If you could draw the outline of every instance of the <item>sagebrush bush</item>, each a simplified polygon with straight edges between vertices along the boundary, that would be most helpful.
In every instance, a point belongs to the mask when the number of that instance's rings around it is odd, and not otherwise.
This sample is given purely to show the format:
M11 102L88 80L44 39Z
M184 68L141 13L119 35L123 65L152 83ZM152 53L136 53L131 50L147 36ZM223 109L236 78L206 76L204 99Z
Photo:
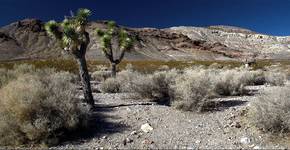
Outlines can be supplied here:
M133 92L138 94L140 97L144 98L148 98L159 103L168 103L170 96L170 95L172 91L171 86L175 84L175 79L178 75L178 72L175 70L169 70L171 71L167 71L155 72L154 74L150 75L141 75L133 80L132 87Z
M116 78L108 78L108 79L101 83L100 86L100 91L103 93L120 93L121 91L121 85L120 81Z
M106 93L118 93L122 92L131 93L133 92L133 81L135 81L138 77L139 79L140 74L137 72L130 70L124 70L120 72L119 72L115 78L108 78L100 84L100 88L101 92ZM111 72L110 75L111 77Z
M96 71L92 73L91 76L93 80L101 82L101 81L105 81L107 79L111 77L111 72L109 71Z
M215 92L220 95L227 96L239 95L246 94L244 87L248 85L262 84L263 82L263 73L260 71L251 71L246 69L240 68L236 68L238 69L223 70L225 69L220 70L218 74L215 76L213 76L215 85Z
M146 98L153 99L154 97L153 90L154 90L153 86L153 81L150 75L143 75L139 76L140 77L134 79L132 83L132 88L129 89L132 89L132 92L137 94L140 98Z
M287 77L285 73L281 72L278 72L268 71L266 72L265 73L265 82L270 85L275 86L283 86L285 84Z
M55 73L53 69L41 70L35 70L37 71L25 70L18 70L16 78L1 88L0 93L0 146L14 146L26 144L43 144L50 145L59 143L59 138L63 137L65 132L73 130L81 126L85 126L89 116L89 106L76 99L77 88L73 82L76 78L69 73L65 72Z
M178 109L180 109L186 111L194 111L199 112L203 110L206 107L210 97L214 96L214 84L212 84L211 79L211 75L213 75L213 72L206 70L199 69L195 70L186 70L185 74L176 79L176 84L173 86L174 92L172 96L171 105Z
M264 74L266 83L273 86L283 86L285 83L287 79L287 75L285 69L284 69L278 65L273 65L265 67L265 71L266 70Z
M137 79L141 77L141 74L139 72L135 71L132 68L130 69L131 68L124 70L118 73L116 78L117 78L120 83L120 90L121 92L132 93L134 91L133 82Z
M264 90L257 98L256 100L251 102L250 105L248 115L249 120L254 126L263 131L275 134L285 133L289 133L290 129L290 87L272 87L272 88Z

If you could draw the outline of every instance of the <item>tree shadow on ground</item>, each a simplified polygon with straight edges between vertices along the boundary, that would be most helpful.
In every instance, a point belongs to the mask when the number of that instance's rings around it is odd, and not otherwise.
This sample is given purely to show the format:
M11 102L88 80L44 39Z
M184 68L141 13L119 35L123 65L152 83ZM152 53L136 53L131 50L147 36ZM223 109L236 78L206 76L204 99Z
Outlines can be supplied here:
M116 133L120 133L127 130L130 126L117 122L119 121L114 121L120 119L120 118L106 114L111 111L117 111L112 108L102 108L98 107L93 109L92 114L90 118L89 123L87 128L80 129L76 131L69 133L66 137L62 139L61 143L63 143L60 145L66 145L64 144L68 142L71 144L76 144L83 143L93 138L101 138L101 137Z
M234 107L243 105L247 103L249 101L241 100L226 100L224 101L212 101L208 102L203 110L204 111L221 111Z

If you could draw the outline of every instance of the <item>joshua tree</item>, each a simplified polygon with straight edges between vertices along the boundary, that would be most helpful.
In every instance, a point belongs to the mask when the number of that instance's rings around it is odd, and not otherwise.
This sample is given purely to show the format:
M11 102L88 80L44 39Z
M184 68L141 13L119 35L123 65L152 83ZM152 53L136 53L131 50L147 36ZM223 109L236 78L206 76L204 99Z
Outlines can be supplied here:
M108 26L107 30L96 29L97 34L101 39L101 47L103 52L105 56L110 62L111 66L112 76L115 77L116 75L116 69L117 65L121 62L124 57L126 51L130 50L132 46L133 42L131 38L129 36L127 32L123 29L117 27L115 22L114 21L110 21L107 24Z
M79 72L82 84L83 91L84 93L85 101L92 106L94 105L94 102L91 89L90 80L87 67L85 55L86 53L87 47L90 41L90 38L88 32L86 32L85 28L88 22L88 19L91 14L91 11L87 9L79 9L76 15L72 15L71 17L66 17L63 21L63 22L58 23L55 21L50 21L45 24L45 28L48 34L56 39L59 43L61 47L75 58L79 66Z

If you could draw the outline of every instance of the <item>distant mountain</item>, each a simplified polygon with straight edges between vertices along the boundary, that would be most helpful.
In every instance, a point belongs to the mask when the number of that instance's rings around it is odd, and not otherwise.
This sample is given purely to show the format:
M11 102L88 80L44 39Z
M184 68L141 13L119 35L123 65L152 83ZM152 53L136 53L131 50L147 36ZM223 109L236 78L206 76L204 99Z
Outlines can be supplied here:
M198 27L174 27L165 29L145 28L130 28L124 27L134 38L135 40L133 49L128 53L127 53L125 58L129 60L215 60L241 60L247 58L254 58L262 59L266 58L271 59L285 59L290 58L290 37L279 37L259 34L249 30L241 28L229 26L211 26L206 28ZM66 57L55 41L49 37L44 30L44 23L39 20L33 19L25 19L0 28L0 60L21 59L29 59L52 58ZM106 21L99 21L95 22L91 22L87 27L91 37L91 42L86 56L90 59L100 60L104 58L99 47L99 41L94 32L94 28L106 28Z

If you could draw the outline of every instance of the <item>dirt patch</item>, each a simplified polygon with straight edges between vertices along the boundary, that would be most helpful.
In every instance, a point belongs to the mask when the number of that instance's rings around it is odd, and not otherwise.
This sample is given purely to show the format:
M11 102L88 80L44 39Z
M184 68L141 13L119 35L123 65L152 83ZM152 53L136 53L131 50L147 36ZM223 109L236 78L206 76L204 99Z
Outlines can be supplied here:
M125 149L141 149L145 148L156 149L165 149L169 148L180 149L194 149L198 148L205 149L239 149L243 148L247 149L252 148L258 149L263 148L269 148L274 149L287 147L286 145L274 143L271 137L260 133L248 125L243 116L247 108L248 102L254 100L256 96L231 97L215 99L218 101L218 109L203 113L183 112L167 106L157 105L153 103L139 105L145 100L131 98L131 94L108 94L94 93L97 105L95 112L96 117L92 119L94 123L88 131L83 133L79 138L69 142L65 142L61 145L54 148L94 148L105 149L110 148ZM154 129L146 133L141 130L141 126L147 123ZM251 87L254 89L268 88L263 86L255 87Z

